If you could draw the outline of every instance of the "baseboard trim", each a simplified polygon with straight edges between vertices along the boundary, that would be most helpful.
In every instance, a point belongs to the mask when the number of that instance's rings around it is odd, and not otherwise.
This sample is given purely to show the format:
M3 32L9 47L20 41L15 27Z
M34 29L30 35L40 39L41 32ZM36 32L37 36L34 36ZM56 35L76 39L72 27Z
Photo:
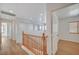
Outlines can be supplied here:
M28 49L24 46L22 44L21 48L30 55L36 55L33 53Z

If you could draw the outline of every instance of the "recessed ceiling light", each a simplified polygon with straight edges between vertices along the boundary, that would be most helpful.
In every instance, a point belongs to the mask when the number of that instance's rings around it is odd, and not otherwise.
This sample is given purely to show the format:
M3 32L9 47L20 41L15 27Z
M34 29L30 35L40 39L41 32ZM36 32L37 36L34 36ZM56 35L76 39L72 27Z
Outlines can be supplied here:
M32 18L29 19L32 20Z
M43 16L43 13L40 13L40 16Z
M10 13L14 13L14 11L13 10L9 10Z

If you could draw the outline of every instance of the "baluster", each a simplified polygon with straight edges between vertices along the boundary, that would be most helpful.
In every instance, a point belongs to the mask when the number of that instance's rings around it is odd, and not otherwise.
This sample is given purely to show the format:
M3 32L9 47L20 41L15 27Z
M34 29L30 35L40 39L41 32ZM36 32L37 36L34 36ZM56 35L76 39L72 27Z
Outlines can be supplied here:
M27 43L28 41L27 45L29 49L30 48L29 45L30 44L28 34L27 35Z
M40 39L39 37L39 49L38 47L39 51L39 56L40 54L40 42L41 44Z
M41 53L43 56L43 34L42 36L41 39L42 37L41 42Z
M28 41L29 39L29 48L31 51L30 47L31 47L30 41L31 43L30 37L30 35Z
M40 48L39 50L40 44L40 39L38 37L38 47L37 52L38 50L38 56L40 53Z
M42 55L42 39L40 37L40 55Z
M44 32L42 37L43 41L43 55L46 55L47 54L46 47L46 38Z
M33 41L31 42L32 46L31 48L33 52Z
M31 42L31 45L32 45L31 49L32 49L33 52L33 41ZM33 39L32 39L33 40Z
M24 45L24 35L22 31L22 37L23 41L22 39L22 45Z
M34 41L32 42L33 44L32 50L34 53Z
M41 36L37 37L39 36L30 35L26 33L23 32L22 34L23 36L23 46L24 44L27 48L33 52L38 55L42 54L46 55L47 54L47 50L46 52L47 49L46 44L46 38L44 33L43 32L42 38L41 40ZM33 38L33 39L32 40L32 38ZM37 44L37 42L38 42L38 43Z
M40 39L40 43L41 41L40 46L40 51L41 49L40 54L42 54L42 39Z

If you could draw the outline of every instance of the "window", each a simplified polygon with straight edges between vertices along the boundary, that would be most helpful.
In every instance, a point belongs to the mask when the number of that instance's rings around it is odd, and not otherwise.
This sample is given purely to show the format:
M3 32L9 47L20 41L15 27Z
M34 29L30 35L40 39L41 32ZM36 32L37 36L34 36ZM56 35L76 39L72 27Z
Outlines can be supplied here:
M77 21L69 23L69 32L73 34L79 34L79 21Z
M34 25L33 27L34 31L46 31L47 30L47 26L45 25L46 26L42 25Z
M42 26L39 25L38 29L39 27L39 31L42 31Z

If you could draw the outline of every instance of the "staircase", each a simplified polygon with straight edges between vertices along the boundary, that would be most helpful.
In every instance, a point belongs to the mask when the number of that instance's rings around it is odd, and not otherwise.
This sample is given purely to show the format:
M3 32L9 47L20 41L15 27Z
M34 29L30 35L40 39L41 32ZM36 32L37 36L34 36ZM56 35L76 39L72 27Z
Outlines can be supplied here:
M47 55L47 35L46 37L44 33L43 32L42 36L38 36L26 33L27 32L23 32L22 36L23 34L23 46L32 52L33 54L38 55Z

